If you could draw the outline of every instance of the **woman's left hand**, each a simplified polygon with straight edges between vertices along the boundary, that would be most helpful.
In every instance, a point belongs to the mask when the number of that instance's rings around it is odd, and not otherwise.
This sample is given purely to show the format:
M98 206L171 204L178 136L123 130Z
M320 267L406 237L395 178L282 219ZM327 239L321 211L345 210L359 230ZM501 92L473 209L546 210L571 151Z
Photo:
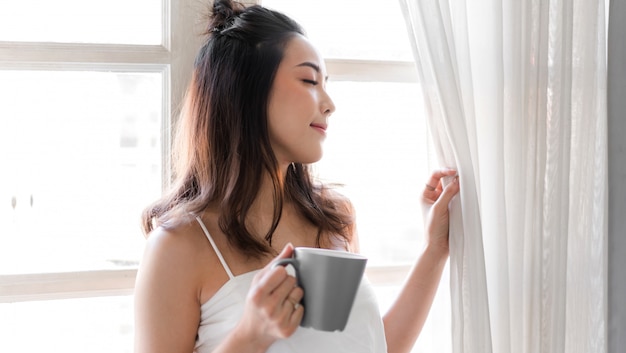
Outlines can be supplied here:
M459 192L460 188L456 170L439 170L432 173L431 177L426 184L422 196L422 206L424 213L424 217L427 246L439 249L444 250L446 254L449 252L449 215L448 206L452 198ZM444 180L451 180L445 183Z

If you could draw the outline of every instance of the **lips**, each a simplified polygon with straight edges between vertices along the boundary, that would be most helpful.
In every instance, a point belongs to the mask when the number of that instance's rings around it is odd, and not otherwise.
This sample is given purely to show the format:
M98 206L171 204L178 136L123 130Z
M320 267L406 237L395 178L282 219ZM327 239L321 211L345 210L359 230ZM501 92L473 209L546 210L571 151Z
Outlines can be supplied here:
M313 123L309 125L314 128L323 133L325 133L327 128L327 124L319 123Z

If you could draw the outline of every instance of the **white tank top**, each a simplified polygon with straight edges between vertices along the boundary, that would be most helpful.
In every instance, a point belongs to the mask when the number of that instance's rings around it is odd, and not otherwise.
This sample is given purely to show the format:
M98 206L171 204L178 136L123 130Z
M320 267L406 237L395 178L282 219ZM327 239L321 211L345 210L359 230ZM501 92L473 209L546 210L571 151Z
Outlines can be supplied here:
M346 328L341 332L328 332L320 331L309 328L299 327L293 335L286 339L277 341L268 349L267 353L315 353L319 352L328 353L387 353L383 324L374 291L368 280L364 276L357 293ZM196 217L230 279L207 301L201 305L201 316L194 353L210 353L236 325L242 316L246 297L253 278L258 270L234 276L201 219Z

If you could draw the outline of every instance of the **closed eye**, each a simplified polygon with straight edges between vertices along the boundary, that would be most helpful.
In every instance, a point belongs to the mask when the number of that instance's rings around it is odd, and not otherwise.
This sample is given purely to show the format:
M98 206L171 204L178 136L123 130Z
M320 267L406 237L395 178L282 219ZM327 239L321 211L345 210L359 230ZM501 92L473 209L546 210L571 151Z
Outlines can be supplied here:
M314 85L318 85L318 82L314 80L303 79L302 81L308 84Z

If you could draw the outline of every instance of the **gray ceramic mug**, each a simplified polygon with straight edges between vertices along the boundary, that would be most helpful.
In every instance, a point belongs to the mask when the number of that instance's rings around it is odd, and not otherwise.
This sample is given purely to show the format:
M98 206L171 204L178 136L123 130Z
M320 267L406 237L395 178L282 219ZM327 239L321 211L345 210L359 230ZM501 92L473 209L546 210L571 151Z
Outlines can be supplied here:
M298 285L304 290L304 296L301 303L304 307L304 316L300 325L324 331L343 331L346 325L366 266L367 258L360 255L343 251L314 248L296 247L292 258L278 260L273 267L280 265L284 266L291 265L295 268Z

